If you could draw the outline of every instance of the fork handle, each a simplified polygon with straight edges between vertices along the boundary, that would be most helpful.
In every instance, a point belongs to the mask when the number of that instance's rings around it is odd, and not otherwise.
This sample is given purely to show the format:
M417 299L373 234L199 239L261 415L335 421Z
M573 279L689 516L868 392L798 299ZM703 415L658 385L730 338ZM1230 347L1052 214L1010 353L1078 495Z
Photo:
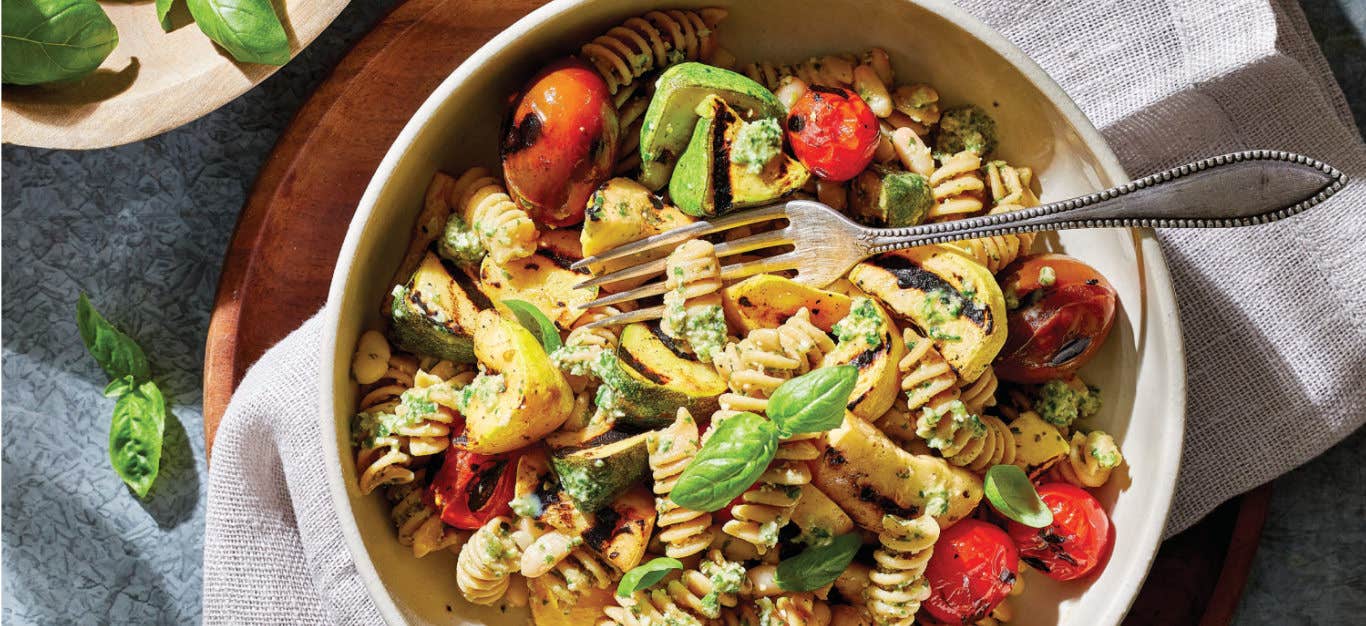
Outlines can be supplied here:
M1348 178L1336 169L1316 159L1284 151L1256 150L1223 155L1197 161L1093 194L1016 211L942 223L891 229L869 229L871 254L921 245L1043 230L1122 227L1185 228L1219 228L1263 224L1294 215L1326 199L1345 185Z

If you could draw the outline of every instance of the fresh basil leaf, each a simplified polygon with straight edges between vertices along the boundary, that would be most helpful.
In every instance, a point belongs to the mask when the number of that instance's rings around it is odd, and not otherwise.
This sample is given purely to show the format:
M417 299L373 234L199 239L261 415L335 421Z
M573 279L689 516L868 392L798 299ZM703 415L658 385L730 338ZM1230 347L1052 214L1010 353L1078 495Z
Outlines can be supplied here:
M984 493L993 507L1004 516L1027 526L1035 528L1044 528L1053 522L1052 511L1043 503L1029 478L1021 468L1013 465L998 464L990 468L986 474L984 482Z
M169 14L176 0L156 0L156 13L160 24L164 31L169 32L173 30L173 25L170 19Z
M110 398L119 398L133 390L135 387L135 381L131 375L112 380L106 387L103 392L104 396Z
M745 412L726 418L719 424L693 460L682 472L671 494L671 498L680 506L697 511L709 512L719 510L754 484L775 456L779 440L777 429L771 422L753 413Z
M862 545L862 539L856 532L836 536L830 543L819 546L809 547L795 557L781 561L776 568L775 581L780 588L789 591L811 591L829 584L845 571Z
M517 317L520 324L537 337L548 355L561 347L562 343L559 333L553 322L546 317L535 305L521 300L509 299L501 302Z
M227 51L239 62L282 65L289 61L290 53L288 38L270 0L186 0L189 11L204 34Z
M135 341L115 328L95 310L84 293L79 296L77 307L77 322L79 333L87 349L111 379L117 379L132 375L135 383L150 380L148 361L144 353Z
M625 573L621 579L617 588L616 595L622 597L629 597L637 591L653 586L665 578L670 571L683 568L683 563L677 559L665 557L660 557L638 566Z
M119 38L115 26L95 0L4 0L0 5L0 80L8 84L29 85L76 78L94 71L118 44Z
M837 428L843 423L844 415L849 398L857 383L858 371L852 364L821 368L783 382L770 396L767 412L768 417L775 422L783 436L804 433L821 432Z
M110 458L114 469L126 484L140 497L145 497L158 475L166 416L165 399L155 383L147 381L123 394L116 403L110 430Z

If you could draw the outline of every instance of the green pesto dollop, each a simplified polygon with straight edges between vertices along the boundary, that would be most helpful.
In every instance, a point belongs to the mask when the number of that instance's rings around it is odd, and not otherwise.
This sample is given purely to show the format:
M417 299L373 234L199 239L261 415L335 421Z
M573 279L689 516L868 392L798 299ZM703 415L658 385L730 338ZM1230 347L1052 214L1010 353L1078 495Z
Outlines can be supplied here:
M871 347L878 346L881 342L885 327L883 319L870 299L865 297L856 297L848 315L835 324L832 329L840 343L846 343L856 341L862 341Z
M960 336L944 330L943 325L947 322L954 320L961 314L965 305L965 301L962 294L942 289L936 289L929 292L923 302L921 311L923 319L926 325L925 331L929 338L941 341L957 341L962 340Z
M701 573L708 577L712 587L701 600L701 610L704 616L713 619L719 618L720 614L719 598L721 595L738 593L745 578L745 569L741 563L729 561L719 561L706 560L701 563L700 568Z
M940 410L927 406L923 407L916 428L917 435L924 439L929 447L939 450L953 445L958 434L966 429L974 439L986 435L986 427L979 417L969 412L961 400L953 400ZM949 419L952 426L941 436L937 427L945 418Z
M500 374L493 375L482 373L457 393L456 400L456 405L461 414L469 414L472 410L489 409L495 404L497 395L505 391L507 387L504 376Z
M1040 284L1046 287L1053 285L1056 281L1056 271L1050 266L1046 265L1039 269L1038 279Z
M1101 401L1098 389L1089 387L1079 391L1062 380L1052 380L1039 387L1034 405L1035 411L1046 421L1057 426L1069 426L1078 419L1089 417L1101 409Z
M751 173L761 172L767 164L782 152L783 131L775 119L766 118L744 124L738 132L731 148L730 158L732 162L746 166Z
M452 213L446 223L438 250L441 256L455 263L466 265L478 264L484 256L486 251L477 233L458 214Z
M700 360L705 363L711 362L714 355L724 347L727 330L722 307L718 305L707 305L699 307L691 307L687 312L683 330L684 338Z
M985 111L975 106L970 105L948 109L942 113L936 144L936 155L946 157L968 149L980 155L990 154L995 148L997 143L996 123Z

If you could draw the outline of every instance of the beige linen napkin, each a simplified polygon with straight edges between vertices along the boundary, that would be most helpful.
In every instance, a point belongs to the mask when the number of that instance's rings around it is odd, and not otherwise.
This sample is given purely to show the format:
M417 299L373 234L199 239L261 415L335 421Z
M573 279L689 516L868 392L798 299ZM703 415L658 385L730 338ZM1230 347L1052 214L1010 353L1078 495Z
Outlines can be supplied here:
M1122 0L1101 3L1088 0L1010 2L971 0L959 3L1016 42L1046 69L1101 129L1133 177L1202 157L1241 149L1272 148L1300 152L1335 165L1355 180L1326 205L1277 225L1213 232L1159 234L1175 278L1187 353L1189 404L1185 457L1167 535L1185 529L1223 501L1278 476L1323 452L1366 421L1366 288L1366 147L1297 6L1290 0L1228 0L1217 2ZM206 623L379 623L342 539L323 479L323 458L316 417L322 332L316 317L279 344L249 371L218 431L211 470L205 544L204 615Z

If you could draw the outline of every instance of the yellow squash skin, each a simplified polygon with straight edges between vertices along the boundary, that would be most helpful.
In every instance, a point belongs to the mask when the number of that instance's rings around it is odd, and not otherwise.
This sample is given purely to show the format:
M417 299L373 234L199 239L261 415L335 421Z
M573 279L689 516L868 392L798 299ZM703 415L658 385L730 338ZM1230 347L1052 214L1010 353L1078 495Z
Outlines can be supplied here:
M686 215L674 206L665 204L659 198L637 182L627 178L614 178L606 182L590 197L580 237L581 253L585 256L592 256L622 245L693 223L695 219ZM662 250L635 258L617 260L592 268L595 275L612 272L648 260L663 258L668 250ZM604 291L621 291L644 283L650 277L614 282L605 286Z
M804 307L810 311L813 324L828 332L833 325L849 313L851 301L847 295L802 285L784 277L766 274L759 274L728 287L723 291L722 302L728 325L740 329L740 337L758 328L775 328Z
M874 426L847 412L843 425L825 434L821 457L812 463L814 485L836 502L861 528L879 533L884 513L909 518L928 511L942 527L947 527L969 515L977 506L983 495L981 479L968 470L951 465L942 458L906 452Z
M489 309L479 313L474 336L474 350L479 362L490 372L504 375L506 390L495 395L495 402L474 404L466 415L465 449L482 454L495 454L514 450L540 440L560 426L572 413L574 401L573 393L561 373L553 364L536 338L519 324Z
M492 257L486 256L481 264L479 285L482 292L496 304L511 298L531 303L562 329L568 330L584 311L583 305L596 298L596 289L575 289L574 285L586 279L585 275L570 270L555 259L540 253L511 261L502 266L492 261Z
M864 342L844 342L839 344L835 351L825 356L822 366L852 364L858 368L858 377L847 408L855 415L866 420L872 421L886 413L897 400L900 390L899 363L906 353L905 344L893 320L883 307L873 298L872 303L884 325L877 346L871 346ZM868 297L863 292L845 280L835 282L834 288L851 297Z
M923 333L931 338L939 351L964 380L973 381L982 374L1004 346L1007 331L1006 310L1001 289L989 270L956 250L945 246L923 246L883 254L858 264L849 274L849 281L879 300L895 313L911 320ZM930 301L929 294L939 291L961 304L961 311L955 315L941 298Z

